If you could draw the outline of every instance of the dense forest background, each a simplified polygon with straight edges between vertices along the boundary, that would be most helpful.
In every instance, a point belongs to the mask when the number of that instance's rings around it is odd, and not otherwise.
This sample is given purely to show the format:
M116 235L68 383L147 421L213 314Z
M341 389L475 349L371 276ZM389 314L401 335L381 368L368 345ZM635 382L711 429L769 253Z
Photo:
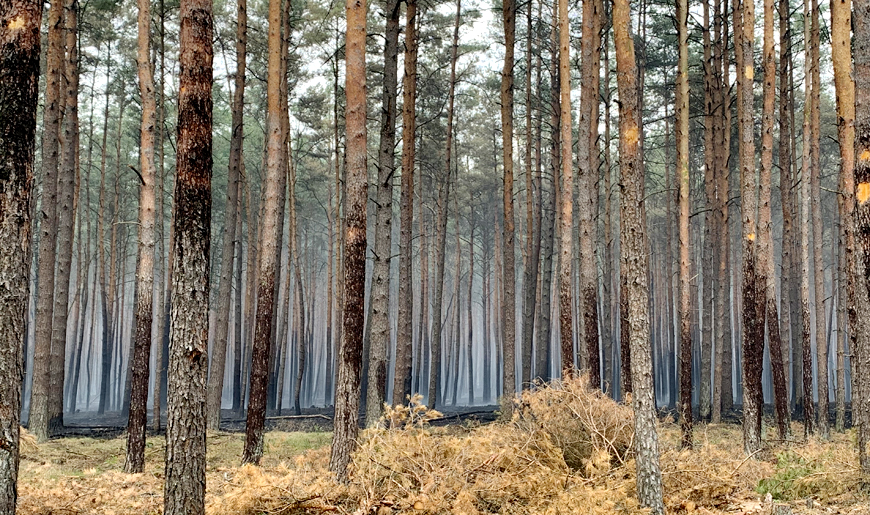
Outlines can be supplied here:
M560 375L558 269L567 265L558 256L557 188L572 187L576 214L586 198L592 203L589 227L574 215L570 272L574 353L581 370L596 362L598 385L617 399L623 396L619 242L621 190L615 62L608 6L602 6L594 124L572 126L576 164L591 157L594 168L569 185L555 183L554 118L554 6L542 1L519 5L516 29L513 203L516 243L506 250L503 235L503 153L499 70L505 53L500 4L424 2L417 7L418 40L412 294L413 352L411 389L430 403L430 375L438 369L436 406L493 405L503 391L504 365L516 363L515 388ZM88 0L78 4L77 48L79 148L71 206L59 220L69 225L70 265L56 268L55 291L68 279L68 312L63 360L63 411L104 413L129 409L136 286L141 101L136 76L136 16L134 5L110 0ZM280 265L267 408L279 411L332 405L342 293L340 284L344 177L344 12L340 4L291 1L287 7L289 186L281 208ZM792 124L789 133L777 129L773 179L769 199L786 378L792 410L805 404L802 381L812 377L814 400L823 381L840 418L851 398L850 350L846 331L838 202L840 159L829 42L829 9L819 6L820 33L807 31L801 7L785 2L778 31L787 80L777 99ZM729 5L693 4L688 14L688 205L692 402L703 418L741 401L741 204L735 80L728 29ZM245 407L253 337L254 271L264 199L268 1L252 0L247 6L247 61L241 173L237 184L229 179L236 74L237 4L214 2L214 118L210 324L210 348L225 338L227 357L221 386L221 408L239 411ZM673 4L643 0L632 5L642 117L642 144L655 396L658 407L675 407L679 396L679 234L675 91L679 49ZM179 30L177 1L159 0L151 15L152 60L157 91L157 219L149 405L156 414L165 403L168 344L167 283L174 184ZM368 14L369 249L367 291L371 291L379 188L377 157L384 69L385 6L375 2ZM384 399L392 399L399 297L400 168L390 178L389 340L386 345L390 374ZM800 256L800 232L810 232L809 295L813 366L811 376L803 375L799 298L800 262L782 255ZM820 38L820 126L806 136L800 118L812 110L805 104L806 36ZM820 190L812 199L819 211L803 221L799 209L802 148L817 138ZM592 255L598 358L592 360L583 337L588 309L580 290L587 245ZM504 356L505 252L515 255L515 356ZM571 5L571 99L578 106L583 86L581 8ZM28 324L24 419L30 409L37 323ZM770 354L765 346L762 385L765 403L774 402ZM34 252L30 321L37 320L38 270L39 252ZM756 56L754 112L761 113L764 70ZM711 120L728 117L720 143L704 139ZM454 24L459 29L453 82L451 72ZM367 322L364 363L368 362L373 332ZM592 132L592 144L580 150L577 139ZM403 151L400 136L391 151L398 161ZM754 115L755 138L761 141L761 118ZM42 169L39 137L36 170ZM403 44L400 40L399 69L403 68ZM37 135L45 129L40 111Z

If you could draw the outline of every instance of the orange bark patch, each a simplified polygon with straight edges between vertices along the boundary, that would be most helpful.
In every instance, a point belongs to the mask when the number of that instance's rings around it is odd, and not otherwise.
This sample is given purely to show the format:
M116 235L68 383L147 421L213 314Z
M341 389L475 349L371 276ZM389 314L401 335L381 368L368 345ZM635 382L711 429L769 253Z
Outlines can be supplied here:
M11 20L10 21L7 27L10 31L14 30L18 30L22 29L25 25L25 21L23 17L19 16Z
M856 197L859 203L863 205L865 203L870 199L870 183L864 182L859 183L856 189Z

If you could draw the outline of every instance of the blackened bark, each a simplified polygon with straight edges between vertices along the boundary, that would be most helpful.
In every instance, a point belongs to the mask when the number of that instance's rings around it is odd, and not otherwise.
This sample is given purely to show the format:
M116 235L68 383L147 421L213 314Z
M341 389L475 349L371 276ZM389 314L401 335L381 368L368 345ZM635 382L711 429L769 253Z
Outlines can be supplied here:
M43 3L32 0L13 0L0 4L0 245L4 250L0 255L0 311L0 515L15 515L19 461L19 426L21 406L21 388L24 377L24 353L31 256L31 212L40 49L40 31Z
M180 0L180 43L177 148L174 224L175 238L172 250L176 268L173 273L168 382L168 411L166 437L164 511L166 515L204 515L206 439L206 401L210 233L212 154L212 58L213 25L211 0Z
M858 319L865 320L870 316L870 303L868 286L870 275L870 201L870 128L870 0L853 0L853 54L855 89L855 154L857 158L855 172L857 206L856 211L856 272L855 277L858 300ZM870 442L870 418L868 418L868 399L870 392L870 345L866 338L861 338L855 350L858 359L852 362L856 367L859 404L858 415L858 433L857 440L860 465L864 473L870 472L870 454L867 449Z
M515 0L504 0L503 5L503 25L505 37L505 53L500 86L503 165L503 260L503 301L502 305L503 327L503 380L501 393L508 407L512 405L515 390L516 366L515 352L516 344L515 310L515 253L513 188L514 172L513 153L514 63L514 53L516 14L517 6Z

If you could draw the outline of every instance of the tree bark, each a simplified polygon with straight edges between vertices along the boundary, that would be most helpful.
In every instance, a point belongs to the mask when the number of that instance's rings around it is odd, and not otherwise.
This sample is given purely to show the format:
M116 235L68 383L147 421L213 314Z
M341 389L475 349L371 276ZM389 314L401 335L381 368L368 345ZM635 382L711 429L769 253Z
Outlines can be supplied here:
M373 308L371 321L372 331L369 367L369 378L366 405L366 427L376 425L381 416L386 395L388 370L387 350L391 343L391 325L389 316L390 302L390 273L392 230L392 204L393 190L392 186L395 164L396 103L398 75L398 46L400 10L401 3L397 0L386 0L386 37L384 51L384 77L381 128L379 148L374 263L371 298Z
M838 120L837 126L840 157L840 174L838 202L840 222L839 266L838 270L839 284L838 342L837 353L838 366L837 375L837 409L836 430L842 432L845 425L845 359L846 327L848 322L848 332L854 335L849 347L853 351L858 337L865 338L862 325L857 319L854 264L855 248L854 223L855 181L855 86L852 76L852 58L850 32L852 25L851 0L832 0L830 4L831 14L831 53L833 64Z
M0 4L0 112L0 245L4 250L0 255L0 284L5 285L0 292L0 436L0 515L14 515L16 511L19 458L19 427L21 407L21 389L24 378L24 359L31 259L31 213L40 49L40 32L43 3L31 0L14 0Z
M57 435L63 430L63 396L65 372L67 329L69 314L69 296L74 238L74 226L76 203L76 186L78 182L79 143L78 96L79 82L77 36L78 24L78 1L68 0L64 4L65 18L64 36L67 52L62 83L65 87L64 96L64 113L61 143L62 157L58 179L58 201L57 266L52 326L49 387L48 398L48 435Z
M247 35L247 0L238 0L237 8L236 55L235 89L233 94L232 115L232 128L227 185L226 221L221 261L221 270L218 299L219 304L215 318L215 331L212 360L209 372L209 383L207 404L208 414L208 429L219 430L226 357L229 337L229 319L234 271L235 246L237 237L236 228L237 207L240 190L240 175L243 157L244 127L243 123Z
M578 205L580 261L580 282L579 289L582 318L582 343L586 356L590 383L593 388L600 389L601 383L598 320L598 297L597 270L594 247L596 237L595 202L597 197L598 155L598 116L601 31L601 4L599 0L583 0L583 30L581 43L582 65L582 81L578 137L578 170L579 194Z
M65 42L63 0L55 0L51 4L48 16L48 46L46 54L46 87L44 101L42 155L42 185L41 218L38 256L36 316L34 320L35 333L34 368L28 427L41 443L49 437L49 404L51 339L55 288L56 244L58 224L57 213L57 189L60 148L59 142L63 111L61 92Z
M801 195L801 226L802 274L801 295L803 331L802 348L803 408L806 436L814 431L815 423L813 393L812 348L811 317L809 296L810 292L810 281L809 277L811 264L810 243L811 217L810 213L811 197L811 132L812 79L812 73L808 68L805 74L805 104L803 124L803 142ZM813 63L813 45L808 42L805 46L806 63ZM804 0L804 10L805 20L811 20L810 0ZM811 23L805 23L804 33L805 41L809 42L811 35Z
M743 265L742 294L743 305L742 322L742 367L744 419L743 423L744 451L751 455L761 448L761 419L763 403L761 384L762 363L764 343L763 306L758 269L757 246L758 233L757 214L758 197L755 176L753 121L753 87L754 69L753 50L755 17L754 0L743 0L742 10L735 12L735 44L739 51L737 56L739 97L737 106L739 135L739 163L741 174L741 201Z
M870 302L868 286L868 276L870 272L870 191L870 0L854 0L853 27L853 54L855 89L855 153L857 157L855 172L857 206L855 211L856 225L855 288L858 294L857 313L859 320L866 320L870 313ZM865 332L860 332L856 348L857 360L853 361L857 389L858 405L857 416L858 426L857 443L859 460L862 472L870 474L870 454L867 447L870 442L870 424L868 420L868 394L870 390L870 346Z
M502 395L507 406L511 406L515 392L516 364L515 354L516 342L515 311L515 256L514 233L513 177L513 138L514 126L513 121L514 99L514 55L516 12L517 8L515 0L504 0L503 5L503 25L505 37L505 50L504 63L501 74L501 85L500 89L503 163L503 249L503 267L504 293L502 307L504 338ZM507 407L508 413L513 408Z
M693 416L692 409L692 329L690 303L691 287L689 253L690 253L689 230L689 97L688 70L688 0L678 0L676 6L679 54L675 90L675 135L677 160L676 171L676 181L678 185L679 215L679 237L680 331L679 335L680 349L680 367L679 408L681 427L681 448L693 448L692 435Z
M283 219L281 212L283 161L286 153L281 110L281 79L283 45L281 34L282 13L280 0L271 0L269 6L268 51L266 176L263 190L263 210L259 230L261 234L257 256L256 315L250 373L249 401L246 422L246 438L242 459L243 463L259 464L263 451L263 439L270 365L276 284L279 265L279 250L278 233L283 231Z
M173 272L168 386L168 413L166 435L164 510L165 515L204 515L206 440L206 402L208 317L212 154L212 58L213 25L211 0L180 0L180 44L177 146L173 258L179 268Z
M347 468L356 445L356 439L359 429L358 416L360 397L359 381L361 369L365 283L367 175L366 162L366 81L365 76L366 2L362 0L349 0L347 4L346 59L346 105L347 163L344 260L345 264L345 309L343 319L343 337L340 344L333 441L329 469L342 481L347 480Z
M825 299L824 284L823 231L821 212L820 118L819 108L820 96L819 57L820 53L819 34L819 9L818 0L811 0L811 26L810 41L812 56L808 73L812 81L810 111L810 176L813 242L813 264L814 274L817 362L818 422L818 433L824 440L830 437L829 421L828 354L828 344L826 333L824 301Z
M405 48L404 60L402 126L402 153L400 225L399 285L397 338L396 349L396 368L393 387L393 405L405 404L406 396L411 395L411 383L413 327L412 254L412 247L414 192L414 154L416 118L415 106L416 100L416 67L417 53L416 0L408 0L406 8Z
M570 88L570 29L567 0L559 0L558 5L560 93L560 138L561 180L559 204L560 214L559 302L561 365L563 377L571 377L575 365L574 361L571 292L573 186L573 169Z
M775 63L773 34L774 24L774 0L764 0L764 32L763 55L764 69L760 184L759 229L759 259L758 264L759 288L764 288L764 300L771 368L773 380L776 419L780 438L785 441L790 433L789 429L790 417L783 359L782 346L776 289L776 268L773 252L773 228L771 222L771 179L773 164L773 136L776 70Z
M620 140L619 144L622 196L621 240L627 288L622 290L628 313L623 322L628 325L629 340L623 340L622 345L631 345L632 404L635 415L635 443L637 467L637 490L640 503L654 514L664 514L661 473L659 465L658 439L656 429L655 397L652 376L649 311L648 258L643 211L644 185L643 168L640 161L639 142L641 117L638 111L637 84L634 44L630 34L630 9L628 0L613 0L614 38L617 62L617 80L620 103Z
M137 64L140 94L142 101L142 112L140 124L140 171L142 182L140 188L139 209L137 283L135 325L135 338L133 344L131 394L127 433L126 459L124 469L128 473L140 473L144 470L148 388L152 334L153 280L155 238L155 154L156 104L150 54L150 34L151 16L149 0L138 0L138 31Z

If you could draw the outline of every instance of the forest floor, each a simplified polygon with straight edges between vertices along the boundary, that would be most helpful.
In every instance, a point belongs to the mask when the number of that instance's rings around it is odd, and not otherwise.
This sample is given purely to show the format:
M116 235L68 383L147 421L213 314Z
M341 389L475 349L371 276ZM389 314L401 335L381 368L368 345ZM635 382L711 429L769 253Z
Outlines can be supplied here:
M630 408L574 391L569 402L553 394L531 402L525 397L512 420L489 423L470 421L439 427L429 426L426 419L437 416L423 408L387 413L388 428L362 432L349 483L338 485L327 471L331 433L323 431L289 432L274 429L267 434L265 455L260 467L238 466L245 435L231 432L210 433L208 439L206 513L213 514L447 514L572 514L643 513L635 499L635 467L631 452ZM796 515L831 513L870 514L870 495L858 472L853 430L833 434L829 441L795 439L785 443L778 441L773 427L765 427L766 449L749 459L743 454L741 428L738 424L696 425L693 451L679 451L679 426L668 418L660 422L660 447L667 513ZM19 513L23 515L106 514L158 514L162 512L164 436L148 436L144 474L123 474L125 439L117 433L113 436L57 438L39 445L26 433L23 442L19 489ZM803 427L795 422L792 434L802 435Z

